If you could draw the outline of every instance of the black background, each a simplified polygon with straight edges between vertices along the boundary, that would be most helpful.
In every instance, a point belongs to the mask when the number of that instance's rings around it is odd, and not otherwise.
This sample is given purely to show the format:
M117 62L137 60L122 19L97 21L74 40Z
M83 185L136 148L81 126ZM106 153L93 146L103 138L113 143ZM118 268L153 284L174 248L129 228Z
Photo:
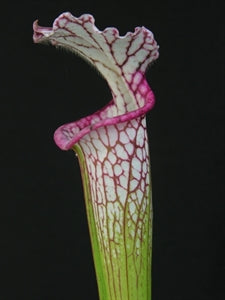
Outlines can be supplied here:
M224 96L223 83L224 77L223 42L224 30L222 1L137 1L133 4L125 1L47 1L13 1L1 9L1 119L1 199L0 204L1 220L0 291L0 300L23 299L35 300L60 299L98 299L97 290L90 246L79 166L72 151L64 152L57 148L52 137L55 129L60 125L87 115L106 104L111 98L107 84L93 69L79 58L69 53L50 46L32 44L32 22L38 18L40 25L51 26L54 19L62 12L69 11L77 17L86 12L94 15L97 27L101 30L109 26L116 26L122 35L129 31L133 31L135 26L143 25L153 31L160 48L160 57L147 73L147 79L156 96L156 106L147 116L151 154L153 187L154 221L153 264L153 300L220 300L224 299L224 178Z

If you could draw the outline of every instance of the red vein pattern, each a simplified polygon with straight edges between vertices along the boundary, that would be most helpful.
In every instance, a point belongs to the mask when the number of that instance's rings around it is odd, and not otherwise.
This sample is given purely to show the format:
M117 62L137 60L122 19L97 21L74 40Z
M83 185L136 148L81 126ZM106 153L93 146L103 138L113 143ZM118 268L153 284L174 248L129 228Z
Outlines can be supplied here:
M113 100L102 109L91 115L74 122L62 126L56 130L54 137L57 145L64 150L73 149L77 152L81 168L84 186L86 204L99 290L100 300L149 300L150 294L150 288L152 213L151 198L150 163L146 126L145 113L154 106L154 96L145 78L145 72L148 65L158 57L158 47L152 33L144 27L136 27L134 33L129 32L123 37L119 36L118 30L114 28L107 28L103 31L99 31L94 24L94 18L90 15L86 14L76 18L69 13L63 13L54 22L52 28L40 27L35 21L34 26L34 42L41 42L48 41L55 45L65 47L80 55L97 68L107 81L112 92Z
M152 218L151 195L149 168L149 158L145 119L143 116L139 118L126 122L99 128L89 134L84 136L78 143L82 150L85 158L85 163L88 174L91 204L93 210L100 251L102 254L104 267L110 294L110 299L124 300L125 299L150 299L145 297L146 292L142 285L150 285L150 279L147 275L151 259L151 225ZM132 279L129 278L129 273L133 273Z

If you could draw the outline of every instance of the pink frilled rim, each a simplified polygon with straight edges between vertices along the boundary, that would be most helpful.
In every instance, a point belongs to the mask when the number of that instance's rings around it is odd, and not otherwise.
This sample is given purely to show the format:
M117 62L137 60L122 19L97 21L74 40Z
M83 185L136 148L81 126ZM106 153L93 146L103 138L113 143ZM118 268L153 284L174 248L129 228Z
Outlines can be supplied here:
M49 42L53 45L64 47L80 55L94 65L107 81L112 92L113 98L106 106L94 113L77 121L60 126L55 132L54 139L57 145L63 150L71 149L80 139L91 131L98 128L128 121L140 117L153 108L155 101L154 95L145 78L145 72L147 67L150 63L158 58L158 46L153 36L152 32L144 27L136 27L134 33L128 32L125 36L120 36L117 29L110 27L101 32L95 25L93 15L85 14L77 18L68 13L62 13L54 22L52 27L41 27L36 20L33 25L34 32L33 39L35 43Z

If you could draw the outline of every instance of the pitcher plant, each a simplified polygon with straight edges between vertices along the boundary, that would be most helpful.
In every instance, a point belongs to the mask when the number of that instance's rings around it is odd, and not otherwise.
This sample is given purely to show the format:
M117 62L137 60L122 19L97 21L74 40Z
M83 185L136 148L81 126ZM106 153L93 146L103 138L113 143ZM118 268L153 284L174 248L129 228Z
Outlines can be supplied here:
M154 95L146 80L145 73L149 64L158 58L158 47L152 33L144 27L136 27L134 32L128 32L125 36L120 36L116 28L109 27L102 31L95 26L93 15L85 14L77 18L67 12L60 15L54 22L52 28L39 26L36 20L33 25L34 31L33 39L35 43L49 42L53 45L64 47L81 56L96 68L106 80L112 92L112 99L106 106L92 114L77 121L63 125L55 131L54 138L57 145L63 150L72 149L77 155L81 170L85 201L94 262L100 300L151 300L151 264L152 242L152 202L149 149L145 114L154 107Z

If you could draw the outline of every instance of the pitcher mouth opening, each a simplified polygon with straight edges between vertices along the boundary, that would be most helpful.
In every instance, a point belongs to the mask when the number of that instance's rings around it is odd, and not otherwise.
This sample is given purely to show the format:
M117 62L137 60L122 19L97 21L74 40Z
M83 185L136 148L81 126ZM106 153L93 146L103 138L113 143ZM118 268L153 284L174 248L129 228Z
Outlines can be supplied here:
M56 144L60 149L64 150L68 150L72 148L81 138L93 130L95 130L100 127L112 125L128 121L145 115L148 111L152 109L155 103L155 98L153 93L147 84L148 90L145 97L146 102L144 106L133 111L128 112L124 114L112 117L108 117L110 110L114 105L114 101L112 100L104 107L96 112L79 120L65 124L61 126L55 131L54 136L54 140Z

